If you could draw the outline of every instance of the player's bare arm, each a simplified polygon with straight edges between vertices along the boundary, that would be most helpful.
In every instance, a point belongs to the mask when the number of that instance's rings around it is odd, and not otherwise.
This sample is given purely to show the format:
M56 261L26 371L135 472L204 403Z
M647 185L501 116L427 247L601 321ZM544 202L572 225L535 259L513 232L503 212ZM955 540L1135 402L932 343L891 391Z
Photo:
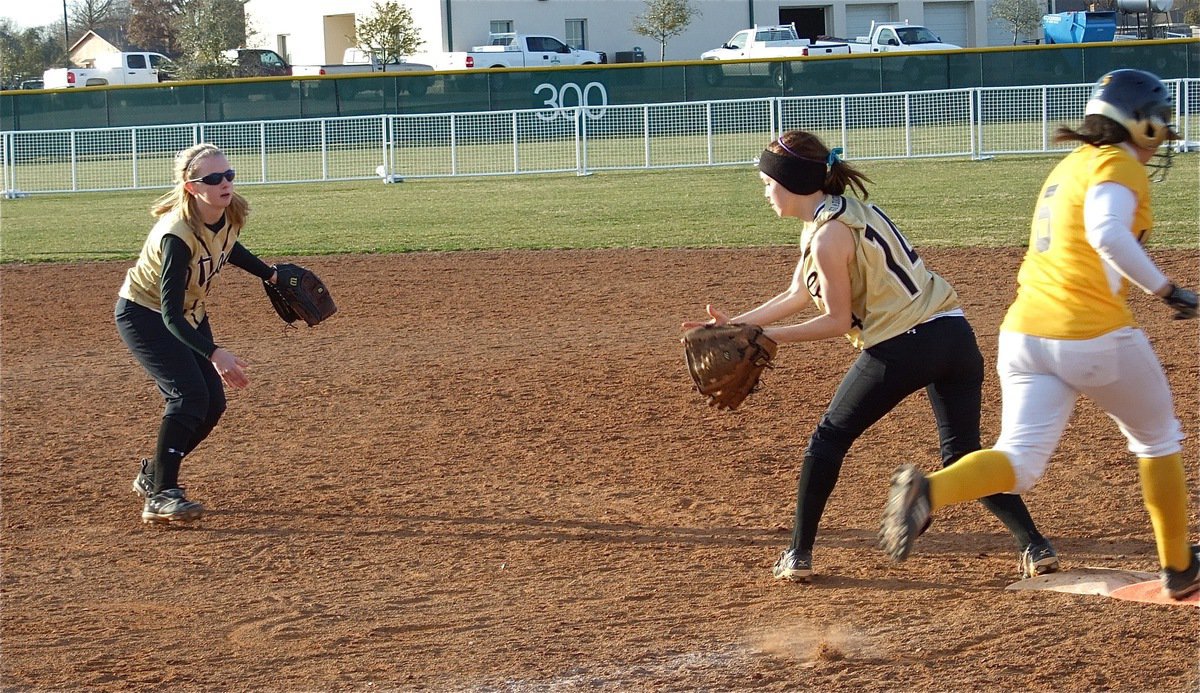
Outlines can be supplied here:
M854 247L853 232L841 221L831 220L816 231L810 248L816 260L818 289L825 302L825 312L804 322L794 325L768 328L765 333L771 338L780 343L822 340L847 334L852 325L850 266L854 258ZM802 290L806 290L803 278L799 278Z
M766 325L788 317L802 310L808 299L802 275L802 263L798 262L789 288L750 310L731 318L711 304L705 307L710 318L707 322L701 321L685 321L682 325L682 329L691 329L705 324L720 325L732 322L745 324Z
M764 325L770 324L790 316L801 310L808 301L802 285L793 280L789 288L760 305L735 317L731 318L731 322Z

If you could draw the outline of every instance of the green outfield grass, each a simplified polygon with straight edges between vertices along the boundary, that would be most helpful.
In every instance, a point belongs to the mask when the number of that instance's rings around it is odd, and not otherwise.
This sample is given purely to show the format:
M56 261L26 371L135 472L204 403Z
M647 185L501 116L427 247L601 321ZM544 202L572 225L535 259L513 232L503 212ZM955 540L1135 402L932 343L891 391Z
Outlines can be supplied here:
M770 246L795 243L800 224L776 218L767 206L755 171L750 165L718 168L608 172L580 177L571 174L416 180L389 185L371 181L240 187L252 205L252 219L243 234L245 245L267 257L344 253L375 253L525 248L708 247ZM985 161L930 159L861 162L861 167L874 181L870 200L879 202L917 246L1023 246L1034 200L1043 178L1060 156L1011 156ZM134 258L152 222L147 210L159 191L41 195L0 202L0 263ZM1200 202L1197 154L1179 156L1167 182L1152 186L1157 220L1151 246L1197 249Z

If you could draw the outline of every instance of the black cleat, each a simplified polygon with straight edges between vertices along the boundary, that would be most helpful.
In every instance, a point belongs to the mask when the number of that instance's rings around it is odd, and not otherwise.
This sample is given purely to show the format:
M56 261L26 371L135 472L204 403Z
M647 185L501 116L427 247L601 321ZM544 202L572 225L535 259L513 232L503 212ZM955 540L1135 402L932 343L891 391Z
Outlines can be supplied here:
M153 494L154 487L153 468L152 462L148 459L141 459L141 470L132 482L132 489L134 493L143 498L147 498Z
M1192 545L1191 550L1191 560L1188 568L1181 571L1175 571L1164 567L1160 574L1163 586L1163 592L1171 599L1179 600L1189 596L1200 589L1200 547Z
M1061 568L1060 560L1052 546L1047 542L1031 544L1025 547L1019 558L1019 572L1022 578L1031 578L1036 576L1058 572Z
M781 555L774 565L772 570L774 578L796 582L807 582L813 574L811 552L799 553L792 549L786 549Z
M143 523L166 524L180 522L191 522L200 519L203 513L203 506L196 502L190 501L185 498L183 489L176 488L165 490L147 498L141 515Z
M903 465L892 475L888 498L884 509L879 536L880 547L895 561L901 561L908 557L918 536L926 530L931 518L928 481L923 473L914 465Z

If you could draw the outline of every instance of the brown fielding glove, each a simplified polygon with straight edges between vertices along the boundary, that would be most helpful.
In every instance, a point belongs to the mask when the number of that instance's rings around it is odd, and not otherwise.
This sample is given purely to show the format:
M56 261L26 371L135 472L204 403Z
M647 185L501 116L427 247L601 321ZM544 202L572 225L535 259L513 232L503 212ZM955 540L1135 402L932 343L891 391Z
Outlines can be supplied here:
M683 341L688 369L698 391L708 399L709 405L734 411L755 388L764 369L773 367L772 361L777 351L777 344L763 334L762 328L756 325L730 323L721 326L707 325L692 329L685 333Z
M304 321L310 327L319 323L336 313L337 308L326 286L315 273L301 266L293 264L280 264L273 267L277 273L277 283L273 284L267 280L263 280L264 288L277 314L289 324L299 319Z

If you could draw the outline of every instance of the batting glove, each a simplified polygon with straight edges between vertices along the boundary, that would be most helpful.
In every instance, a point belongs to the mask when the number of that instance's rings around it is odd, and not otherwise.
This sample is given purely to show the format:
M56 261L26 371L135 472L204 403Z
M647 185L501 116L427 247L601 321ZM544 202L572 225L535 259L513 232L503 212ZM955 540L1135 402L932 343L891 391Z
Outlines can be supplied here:
M1194 319L1198 317L1198 300L1196 292L1190 289L1184 288L1172 283L1170 293L1161 299L1170 307L1175 310L1174 319L1179 320Z

